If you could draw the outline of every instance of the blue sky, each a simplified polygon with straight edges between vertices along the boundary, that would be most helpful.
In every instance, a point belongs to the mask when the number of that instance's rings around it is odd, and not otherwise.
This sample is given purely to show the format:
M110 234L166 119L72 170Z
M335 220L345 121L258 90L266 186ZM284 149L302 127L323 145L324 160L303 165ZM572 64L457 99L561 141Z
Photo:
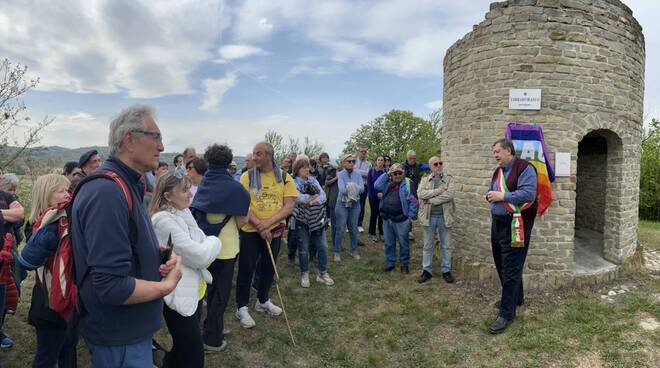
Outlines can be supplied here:
M425 118L442 103L442 62L446 49L484 19L491 1L407 0L378 1L336 0L154 1L102 0L36 1L4 0L0 12L0 56L25 64L42 82L23 99L33 120L47 115L56 118L44 133L42 144L72 147L107 144L107 127L110 120L121 108L133 103L147 103L156 108L167 151L181 151L187 144L202 150L211 142L228 143L237 155L244 155L270 128L299 139L308 136L319 141L333 157L340 152L346 139L360 125L392 109L405 109ZM660 5L657 1L625 0L644 29L647 55L646 68L645 110L647 116L660 116L660 27L656 19L660 13Z

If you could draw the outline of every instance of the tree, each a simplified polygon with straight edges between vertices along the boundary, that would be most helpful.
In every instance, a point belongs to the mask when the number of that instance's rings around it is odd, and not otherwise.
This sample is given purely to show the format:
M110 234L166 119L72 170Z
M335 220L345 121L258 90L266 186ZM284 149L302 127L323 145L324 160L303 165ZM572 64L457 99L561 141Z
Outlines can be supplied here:
M285 156L290 153L304 154L311 158L320 155L324 148L317 140L313 140L307 136L304 138L302 146L298 139L289 136L286 143L284 143L284 137L276 131L270 130L265 135L265 141L271 144L274 149L274 157L278 165Z
M47 117L34 124L29 116L24 116L27 108L19 98L39 83L38 79L27 79L27 66L13 63L5 58L0 63L0 170L4 170L26 153L28 149L39 143L41 131L54 120ZM23 140L13 136L18 127L25 130Z
M379 155L389 155L394 162L403 162L406 158L406 153L410 150L415 150L419 162L425 162L432 156L440 153L441 135L441 109L432 113L428 120L415 116L411 111L393 110L359 127L345 143L344 153L356 154L360 146L368 149L368 158L373 161Z
M642 219L660 221L660 121L656 118L652 119L649 127L644 130L642 140L642 152L640 166L640 187L639 214Z

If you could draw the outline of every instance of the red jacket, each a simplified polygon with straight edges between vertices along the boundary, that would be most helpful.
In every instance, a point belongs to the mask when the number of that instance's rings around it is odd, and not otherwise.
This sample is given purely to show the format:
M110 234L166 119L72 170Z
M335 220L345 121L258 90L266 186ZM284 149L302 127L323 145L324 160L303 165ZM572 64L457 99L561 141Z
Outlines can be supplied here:
M16 310L19 300L17 287L12 274L12 266L11 266L13 259L11 252L14 244L14 239L11 233L7 233L5 239L3 248L0 251L0 284L6 284L6 295L5 308L8 313L13 314Z

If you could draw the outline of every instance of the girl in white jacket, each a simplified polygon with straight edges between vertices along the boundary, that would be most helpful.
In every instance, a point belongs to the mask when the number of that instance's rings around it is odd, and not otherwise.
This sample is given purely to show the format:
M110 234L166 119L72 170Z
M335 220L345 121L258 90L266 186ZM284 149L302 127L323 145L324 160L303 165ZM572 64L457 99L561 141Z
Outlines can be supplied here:
M206 269L217 257L221 248L220 240L214 236L206 236L197 224L188 208L192 194L190 193L191 181L180 169L174 172L165 174L158 179L149 210L152 215L153 226L160 244L167 244L170 235L174 252L182 258L182 277L174 291L164 298L165 303L163 312L166 323L173 340L173 346L170 352L165 355L164 367L204 367L204 353L203 342L199 325L201 310L200 305L205 292L207 283L212 283L212 276Z

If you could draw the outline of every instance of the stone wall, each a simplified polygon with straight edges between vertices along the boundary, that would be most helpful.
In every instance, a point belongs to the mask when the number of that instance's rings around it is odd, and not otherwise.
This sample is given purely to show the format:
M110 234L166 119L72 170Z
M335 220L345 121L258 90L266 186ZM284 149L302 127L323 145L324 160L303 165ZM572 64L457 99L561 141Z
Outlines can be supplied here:
M490 177L496 165L491 156L491 144L502 136L507 122L538 122L543 128L551 160L555 151L571 153L571 176L558 178L553 185L555 201L544 217L536 222L527 263L527 273L570 273L574 265L573 261L578 142L592 130L601 130L608 143L619 147L609 151L607 161L606 207L603 222L606 231L604 253L609 260L620 263L633 253L636 243L640 145L642 127L645 49L641 28L629 8L617 0L514 0L492 4L483 21L448 50L444 59L443 136L443 158L446 172L454 176L460 187L456 198L457 220L454 230L456 267L484 279L493 279L489 241L490 233L489 207L485 199ZM508 93L510 88L542 88L541 111L508 110Z

